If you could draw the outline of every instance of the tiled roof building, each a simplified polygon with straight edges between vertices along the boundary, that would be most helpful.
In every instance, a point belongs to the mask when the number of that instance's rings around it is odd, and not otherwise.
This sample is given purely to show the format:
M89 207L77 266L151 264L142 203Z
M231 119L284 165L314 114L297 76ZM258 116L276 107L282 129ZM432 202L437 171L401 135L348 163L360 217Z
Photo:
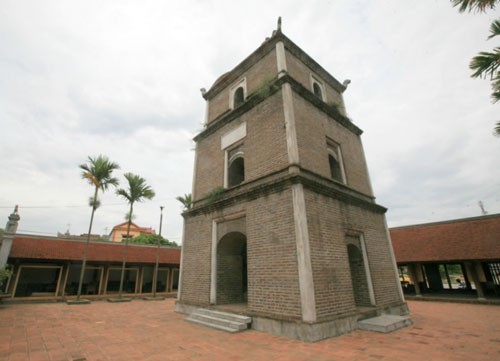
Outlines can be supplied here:
M500 214L484 216L400 227L390 229L390 233L397 263L400 270L402 280L406 286L405 271L410 279L409 284L413 286L417 294L424 292L448 291L467 292L475 289L479 297L483 298L489 294L500 294Z
M61 299L70 298L76 293L86 241L53 237L14 234L8 258L8 264L13 269L13 274L5 285L5 291L14 299L30 298ZM156 263L157 251L159 255L159 269L157 281L157 292L165 293L177 290L181 248L169 247L159 247L148 245L129 244L126 257L127 261L125 280L125 293L136 295L152 293L153 281L153 269ZM106 241L96 242L91 241L89 245L87 263L83 285L83 294L87 297L99 298L116 292L118 288L125 245Z

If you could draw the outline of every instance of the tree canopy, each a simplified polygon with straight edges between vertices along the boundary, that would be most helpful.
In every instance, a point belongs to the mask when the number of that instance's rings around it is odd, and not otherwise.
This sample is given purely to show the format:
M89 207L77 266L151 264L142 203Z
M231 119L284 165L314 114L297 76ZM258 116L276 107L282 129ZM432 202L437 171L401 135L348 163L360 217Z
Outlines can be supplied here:
M97 190L100 189L103 191L107 190L111 186L117 186L119 182L117 178L112 177L112 172L117 169L119 169L119 165L110 161L106 156L100 155L93 158L89 156L88 159L88 163L81 164L79 167L82 171L81 177L87 180L90 184L94 186L96 190L95 194L97 194ZM92 200L89 202L91 206L95 207L97 205L96 196L94 196Z
M144 234L130 239L129 242L139 244L156 245L158 244L158 240L160 240L160 245L167 246L180 247L177 243L173 241L169 241L169 240L159 235L153 234Z

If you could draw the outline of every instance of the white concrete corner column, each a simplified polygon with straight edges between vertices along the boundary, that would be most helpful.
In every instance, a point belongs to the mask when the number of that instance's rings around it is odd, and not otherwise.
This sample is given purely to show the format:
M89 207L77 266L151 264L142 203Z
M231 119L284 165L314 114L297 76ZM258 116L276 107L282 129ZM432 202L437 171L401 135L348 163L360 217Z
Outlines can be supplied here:
M281 77L285 75L287 71L286 57L285 52L285 48L283 42L280 41L276 43L276 47L277 65L278 77Z
M284 114L286 129L286 134L288 157L290 165L299 165L299 157L298 144L296 130L295 118L293 106L293 96L291 87L289 83L284 83L282 86L283 102Z
M394 274L394 278L398 292L399 295L402 302L405 302L405 298L402 289L401 284L399 278L399 274L393 248L392 246L392 242L387 222L385 215L383 215L384 221L384 225L387 237L389 243L388 244L389 251L392 263L393 263Z
M178 283L177 296L177 301L181 300L182 280L183 261L184 249L186 228L185 219L183 223L182 243L180 260L179 275ZM167 285L167 292L168 290L168 283ZM170 270L169 272L169 277L170 275ZM155 283L153 286L154 287Z
M374 291L371 273L366 246L363 234L360 234L359 237L361 249L362 253L366 276L368 288L370 301L371 305L375 306L376 304L375 296Z
M212 234L211 257L211 261L210 282L210 304L216 304L216 300L217 278L217 223L214 219L212 222Z
M302 184L293 184L292 190L294 217L296 240L297 255L299 282L302 313L302 319L306 322L312 322L316 321L316 308L313 276L311 260L309 236L306 213L304 190Z

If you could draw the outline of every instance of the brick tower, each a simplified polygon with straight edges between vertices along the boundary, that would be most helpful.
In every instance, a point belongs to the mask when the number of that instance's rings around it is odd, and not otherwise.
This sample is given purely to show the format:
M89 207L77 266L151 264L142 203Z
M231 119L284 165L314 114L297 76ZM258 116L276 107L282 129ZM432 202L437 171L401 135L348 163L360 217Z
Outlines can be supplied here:
M195 137L196 147L192 207L183 214L185 223L179 292L176 310L189 314L199 307L216 308L238 304L243 313L252 316L255 329L309 341L314 341L357 329L357 321L370 315L408 313L400 287L385 218L386 209L375 203L360 137L362 131L347 117L342 95L348 82L342 84L338 81L282 33L278 23L278 29L256 50L232 70L219 77L208 91L201 89L206 102L205 128Z

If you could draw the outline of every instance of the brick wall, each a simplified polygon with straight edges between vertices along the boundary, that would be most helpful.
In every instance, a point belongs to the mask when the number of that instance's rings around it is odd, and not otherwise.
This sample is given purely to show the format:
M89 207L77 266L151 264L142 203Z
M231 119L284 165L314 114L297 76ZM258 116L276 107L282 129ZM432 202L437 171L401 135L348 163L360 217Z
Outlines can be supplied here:
M296 246L291 189L286 189L281 192L258 198L247 205L248 255L248 303L251 310L265 315L301 319L301 308L298 275Z
M390 244L385 232L383 215L318 194L306 189L306 203L307 217L310 236L311 255L317 308L317 314L319 319L327 318L333 315L352 312L355 305L347 247L347 233L353 231L363 235L365 243L375 296L376 306L385 306L399 301L399 294L396 287L397 278L392 263L390 252Z
M183 254L181 295L180 301L188 304L192 304L204 306L208 305L210 300L210 277L211 255L211 227L212 219L207 215L199 215L185 218L185 232L182 250Z
M347 182L349 187L367 195L371 195L371 189L367 172L366 164L360 138L324 113L319 110L299 95L295 93L293 98L298 140L299 154L301 166L311 171L324 177L330 178L330 170L328 161L327 144L327 137L340 145Z
M291 76L305 87L311 91L312 91L311 84L311 73L315 77L322 82L325 93L327 103L332 103L338 106L338 111L346 117L345 107L342 95L317 74L298 59L292 54L286 50L286 59L288 72Z
M239 118L223 127L215 133L203 139L198 143L195 180L194 201L201 199L216 187L223 186L224 182L224 150L221 150L221 137L239 126L245 121L247 125L247 135L242 141L245 158L245 181L250 181L286 167L288 162L281 91L273 95L244 114Z
M247 96L260 87L264 79L271 79L277 76L276 52L274 49L267 54L257 63L255 64L242 74L230 85L213 97L209 102L208 124L211 122L223 113L229 110L229 100L231 88L235 85L242 79L246 77Z

